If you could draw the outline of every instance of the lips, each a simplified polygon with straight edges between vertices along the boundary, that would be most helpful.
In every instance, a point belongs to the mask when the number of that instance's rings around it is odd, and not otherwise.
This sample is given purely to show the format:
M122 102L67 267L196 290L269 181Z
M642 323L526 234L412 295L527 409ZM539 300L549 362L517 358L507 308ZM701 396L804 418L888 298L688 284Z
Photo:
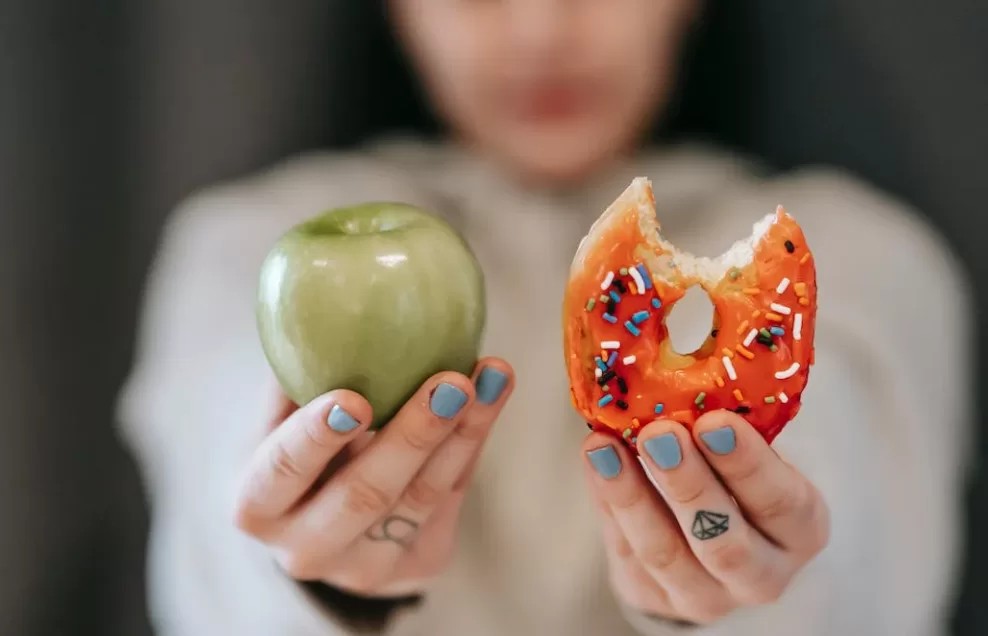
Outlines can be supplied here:
M588 91L575 86L559 84L555 85L542 84L536 87L521 91L515 102L515 111L521 119L543 122L570 119L581 115L587 111L591 104Z

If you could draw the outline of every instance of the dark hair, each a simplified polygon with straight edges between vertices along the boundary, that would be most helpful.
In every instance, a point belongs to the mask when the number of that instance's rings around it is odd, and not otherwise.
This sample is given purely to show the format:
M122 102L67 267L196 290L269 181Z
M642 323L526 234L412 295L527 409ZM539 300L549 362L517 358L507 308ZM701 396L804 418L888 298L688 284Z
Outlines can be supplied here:
M354 145L387 132L406 131L430 138L441 133L441 125L434 115L409 63L395 38L387 16L386 1L361 0L357 2L338 2L333 13L331 29L335 35L328 44L327 54L335 57L346 56L333 66L339 75L329 82L331 89L346 91L346 98L331 96L336 121L346 123L337 126L329 145L340 146Z

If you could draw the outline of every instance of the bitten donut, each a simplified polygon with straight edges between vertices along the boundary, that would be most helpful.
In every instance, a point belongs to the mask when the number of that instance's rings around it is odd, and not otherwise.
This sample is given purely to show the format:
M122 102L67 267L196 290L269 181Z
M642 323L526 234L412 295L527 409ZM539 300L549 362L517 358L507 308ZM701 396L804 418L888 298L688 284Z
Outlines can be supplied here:
M633 445L640 427L661 416L691 426L704 411L726 409L741 413L770 443L796 415L814 357L813 343L817 293L814 261L798 223L780 207L755 225L752 234L715 259L696 257L680 251L660 236L651 183L640 177L601 215L579 246L572 265L564 301L564 346L573 404L594 430L611 430ZM686 355L673 350L664 317L692 285L706 290L714 307L712 330L700 348Z

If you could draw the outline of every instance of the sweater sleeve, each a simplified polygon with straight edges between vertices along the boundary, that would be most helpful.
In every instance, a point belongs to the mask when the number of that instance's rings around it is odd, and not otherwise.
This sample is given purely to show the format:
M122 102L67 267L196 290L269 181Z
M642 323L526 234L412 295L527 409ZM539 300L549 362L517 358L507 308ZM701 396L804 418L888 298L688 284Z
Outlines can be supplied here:
M772 605L740 608L712 626L682 627L625 609L627 620L643 636L754 636L767 633L796 633L813 636L841 633L891 633L913 636L946 634L960 551L963 513L962 487L968 471L973 397L973 315L966 275L943 240L908 208L843 175L805 171L721 203L735 215L761 214L781 203L801 222L816 259L820 302L817 325L816 359L803 400L803 409L774 446L820 488L832 511L831 544L800 572L782 597Z
M192 197L170 216L147 286L134 367L120 398L118 411L122 435L138 461L153 513L149 552L149 603L156 630L163 636L294 634L316 636L382 632L388 618L413 604L403 600L368 602L316 585L303 585L285 576L276 565L267 547L236 531L232 506L242 468L263 436L264 401L273 382L255 331L254 310L257 276L265 254L280 234L296 223L329 207L371 199L397 199L428 205L421 195L367 162L327 158L307 158L240 182L221 185Z

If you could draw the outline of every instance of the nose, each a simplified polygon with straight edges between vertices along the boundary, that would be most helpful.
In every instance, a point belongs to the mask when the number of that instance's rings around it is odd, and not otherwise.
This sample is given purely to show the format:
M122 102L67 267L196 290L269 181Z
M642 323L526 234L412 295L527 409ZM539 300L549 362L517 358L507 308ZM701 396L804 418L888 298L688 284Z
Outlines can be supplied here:
M569 12L573 9L572 0L510 0L510 31L514 52L527 59L544 61L548 58L556 58L564 55L566 51L566 28Z

